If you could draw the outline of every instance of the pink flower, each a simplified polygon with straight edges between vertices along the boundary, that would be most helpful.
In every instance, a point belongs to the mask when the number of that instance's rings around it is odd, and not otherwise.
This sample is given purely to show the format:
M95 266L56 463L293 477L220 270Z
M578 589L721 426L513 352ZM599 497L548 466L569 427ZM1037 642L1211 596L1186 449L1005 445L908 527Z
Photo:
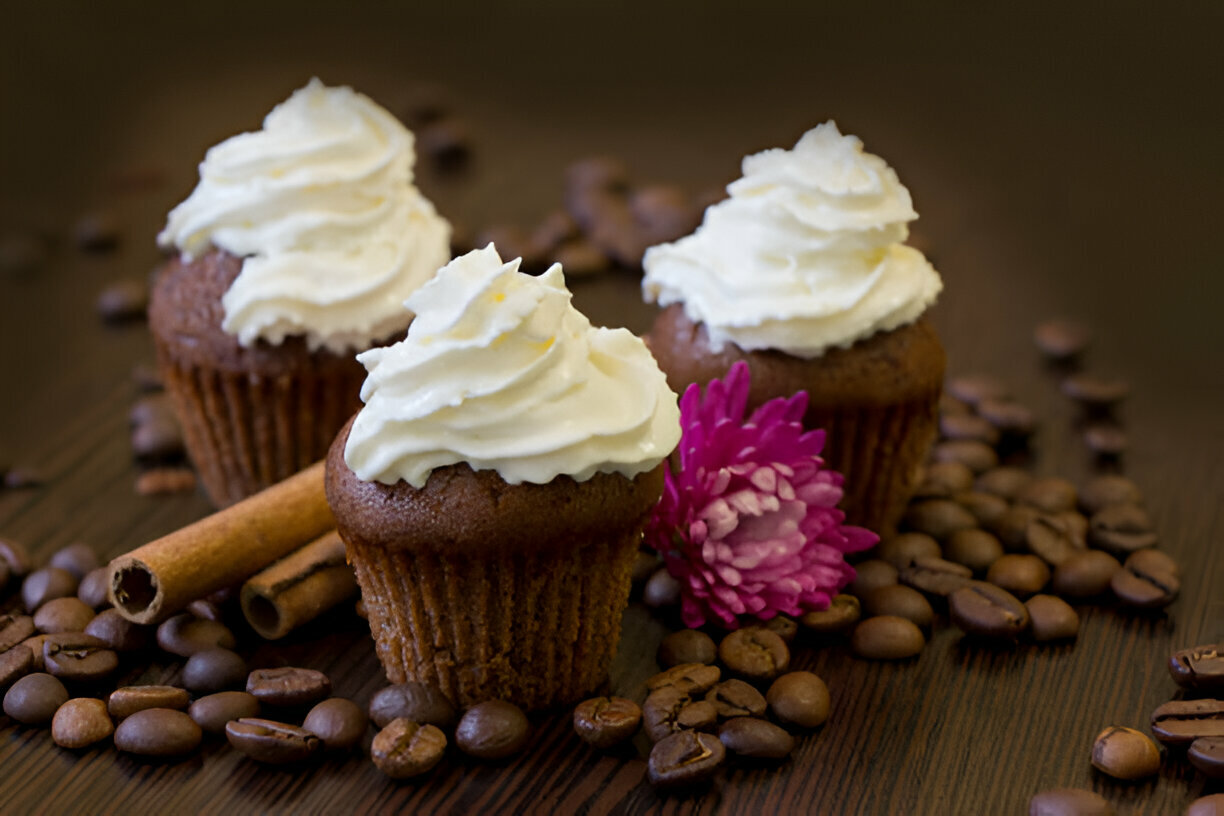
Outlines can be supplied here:
M807 405L807 392L768 401L744 421L750 382L748 365L737 361L724 380L711 380L703 397L697 384L689 385L680 402L682 431L679 471L668 468L663 495L646 530L646 542L662 554L669 573L681 583L683 621L692 628L713 620L728 628L737 628L741 616L767 620L782 612L791 615L828 608L831 598L856 575L843 556L873 546L879 538L868 530L843 524L845 513L835 508L842 495L843 475L823 468L824 430L804 432L801 421Z

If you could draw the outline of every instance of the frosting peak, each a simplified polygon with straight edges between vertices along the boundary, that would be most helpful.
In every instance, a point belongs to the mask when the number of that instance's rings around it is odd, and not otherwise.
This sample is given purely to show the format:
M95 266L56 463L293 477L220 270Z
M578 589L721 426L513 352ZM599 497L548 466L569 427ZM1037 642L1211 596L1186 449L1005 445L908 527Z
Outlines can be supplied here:
M244 259L241 273L223 297L224 328L246 347L261 339L277 345L288 335L303 334L312 348L326 347L339 353L362 348L403 329L412 317L402 311L403 300L449 258L449 226L413 185L414 138L388 111L348 87L329 88L314 79L267 115L260 131L237 135L211 148L200 166L200 181L190 196L172 211L158 241L163 248L177 247L189 259L215 246Z
M365 406L354 420L345 451L345 462L361 480L391 484L402 480L420 489L434 469L466 461L473 469L495 469L507 483L545 483L562 474L583 482L598 472L615 472L630 477L655 468L675 447L680 436L677 399L643 342L625 329L596 328L572 306L559 263L537 278L518 273L519 259L504 263L492 245L453 260L404 304L417 315L404 341L357 355L369 372L361 393Z
M646 299L664 306L681 301L691 321L704 323L715 350L730 342L748 350L774 348L799 357L816 357L829 347L849 345L876 332L892 329L917 319L942 289L940 278L921 253L901 243L908 237L907 223L917 217L909 192L882 158L865 152L859 138L842 135L832 121L806 132L792 150L770 149L743 159L743 176L728 186L730 198L709 208L697 232L678 241L650 248L645 255L643 289Z

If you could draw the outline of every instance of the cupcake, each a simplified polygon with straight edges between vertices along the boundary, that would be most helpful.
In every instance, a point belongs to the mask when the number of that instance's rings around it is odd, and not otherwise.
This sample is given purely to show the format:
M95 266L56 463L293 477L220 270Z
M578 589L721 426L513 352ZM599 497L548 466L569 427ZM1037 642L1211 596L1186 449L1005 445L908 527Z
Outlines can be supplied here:
M730 198L708 208L698 231L675 242L649 248L644 259L643 296L663 308L647 338L673 390L723 377L736 361L745 360L751 372L749 411L774 397L805 390L810 395L804 425L827 430L827 465L845 474L844 508L848 522L887 535L893 530L920 477L921 466L937 432L937 407L945 366L943 347L924 315L942 288L941 278L920 251L905 245L909 222L917 217L908 191L883 159L865 152L859 138L842 135L832 121L808 131L792 150L770 149L743 159L743 176L729 185Z
M414 137L388 111L348 88L328 88L315 79L267 115L260 131L238 135L210 149L200 167L200 182L188 198L172 210L157 242L175 255L157 274L150 305L150 323L162 375L184 427L186 446L210 498L219 506L229 505L323 458L335 434L360 403L358 396L364 372L354 353L401 337L411 318L401 303L449 259L449 226L413 185Z
M678 401L643 342L624 329L595 328L571 304L560 264L537 278L518 272L519 260L504 263L492 245L453 260L404 304L418 315L403 341L358 355L369 373L360 394L365 405L339 434L327 458L326 493L358 579L381 663L390 682L418 681L435 685L461 706L500 697L534 710L577 700L602 687L615 651L642 531L663 489L662 462L679 441Z

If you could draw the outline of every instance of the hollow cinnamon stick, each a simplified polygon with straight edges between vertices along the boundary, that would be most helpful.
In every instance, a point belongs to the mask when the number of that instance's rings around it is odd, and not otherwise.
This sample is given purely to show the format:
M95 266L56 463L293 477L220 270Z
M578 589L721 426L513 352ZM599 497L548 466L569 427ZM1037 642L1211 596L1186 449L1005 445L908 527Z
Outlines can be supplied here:
M231 506L113 560L110 565L109 595L116 609L128 620L143 624L156 623L187 606L191 601L225 587L240 584L252 575L336 526L324 493L324 462L319 462L297 474Z
M284 636L297 627L356 594L357 584L353 571L346 562L344 545L337 532L332 530L248 579L242 586L240 600L243 612L250 626L265 639L274 640Z

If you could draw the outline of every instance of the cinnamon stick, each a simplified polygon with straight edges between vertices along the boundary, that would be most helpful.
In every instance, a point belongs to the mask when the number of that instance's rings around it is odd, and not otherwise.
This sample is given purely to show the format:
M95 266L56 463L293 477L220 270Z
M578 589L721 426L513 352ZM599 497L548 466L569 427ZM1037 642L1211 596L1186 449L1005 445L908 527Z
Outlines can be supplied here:
M240 602L247 621L256 632L268 640L279 639L297 627L357 593L357 583L353 572L346 561L344 545L337 532L332 530L247 580L240 591Z
M220 589L237 584L335 526L334 518L327 504L324 489L324 462L319 462L297 474L231 506L113 560L110 565L109 596L116 609L128 620L143 624L156 623L186 607L192 601Z

